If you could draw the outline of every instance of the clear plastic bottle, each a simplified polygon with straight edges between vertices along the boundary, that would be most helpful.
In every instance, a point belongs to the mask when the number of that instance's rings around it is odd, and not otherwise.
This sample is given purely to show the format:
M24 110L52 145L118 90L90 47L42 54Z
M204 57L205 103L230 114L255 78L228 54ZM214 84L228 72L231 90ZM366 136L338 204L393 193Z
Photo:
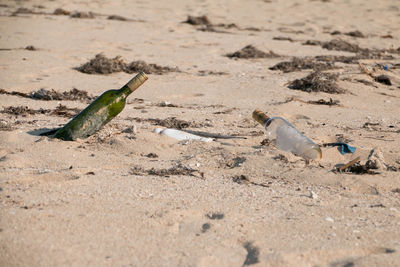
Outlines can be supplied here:
M287 121L280 117L273 117L269 118L266 114L257 109L253 111L253 118L262 125L263 125L267 133L268 138L274 143L276 147L284 151L290 152L298 156L300 156L308 160L313 159L322 158L322 153L320 147L311 140L302 134Z

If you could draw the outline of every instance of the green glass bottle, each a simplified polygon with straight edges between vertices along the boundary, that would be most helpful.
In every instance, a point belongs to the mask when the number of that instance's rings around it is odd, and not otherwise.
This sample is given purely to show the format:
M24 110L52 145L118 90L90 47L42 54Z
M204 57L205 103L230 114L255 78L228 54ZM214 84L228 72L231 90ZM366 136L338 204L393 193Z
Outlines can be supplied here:
M97 98L87 107L64 126L55 133L54 137L62 140L71 141L79 138L83 139L93 134L121 112L125 106L127 96L128 96L146 81L148 78L145 73L141 72L138 74L119 90L109 90L105 92Z

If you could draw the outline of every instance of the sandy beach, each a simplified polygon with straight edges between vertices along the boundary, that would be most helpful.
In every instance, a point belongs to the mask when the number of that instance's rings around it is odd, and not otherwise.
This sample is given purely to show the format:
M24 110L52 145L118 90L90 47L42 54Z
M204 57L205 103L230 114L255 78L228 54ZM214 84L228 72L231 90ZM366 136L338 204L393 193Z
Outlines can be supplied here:
M0 1L0 266L354 266L400 266L400 7L398 1L324 0L299 0L293 1L263 0L113 1L11 1ZM149 79L129 96L125 108L118 116L89 138L69 142L52 138L48 131L60 128L106 90L120 88L140 71L146 72ZM322 159L309 161L279 149L268 139L262 126L252 119L252 111L257 108L271 116L283 117L322 148ZM182 141L153 132L157 128L171 128L213 136L212 142ZM343 142L357 149L353 153L341 154L337 148L328 144ZM355 159L347 168L340 168Z

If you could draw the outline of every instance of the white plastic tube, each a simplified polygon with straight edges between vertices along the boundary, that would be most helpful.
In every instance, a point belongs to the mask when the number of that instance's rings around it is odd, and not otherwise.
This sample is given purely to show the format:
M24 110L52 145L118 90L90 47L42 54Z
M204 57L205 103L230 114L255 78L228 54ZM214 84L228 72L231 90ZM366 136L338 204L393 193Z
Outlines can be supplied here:
M214 139L210 138L203 137L189 133L175 129L167 128L168 129L157 128L153 131L156 133L158 133L161 135L165 135L180 141L189 140L195 140L205 142L209 142L214 141L212 140Z

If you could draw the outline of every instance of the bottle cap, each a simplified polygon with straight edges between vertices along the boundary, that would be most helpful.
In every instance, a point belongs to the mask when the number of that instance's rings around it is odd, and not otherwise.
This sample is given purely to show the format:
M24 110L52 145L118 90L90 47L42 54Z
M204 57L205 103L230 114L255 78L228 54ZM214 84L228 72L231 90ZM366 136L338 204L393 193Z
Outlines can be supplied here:
M133 92L134 91L140 86L148 79L147 75L143 72L140 72L125 85Z
M258 122L262 125L264 126L266 122L270 119L267 115L258 109L255 109L252 114L253 119Z

